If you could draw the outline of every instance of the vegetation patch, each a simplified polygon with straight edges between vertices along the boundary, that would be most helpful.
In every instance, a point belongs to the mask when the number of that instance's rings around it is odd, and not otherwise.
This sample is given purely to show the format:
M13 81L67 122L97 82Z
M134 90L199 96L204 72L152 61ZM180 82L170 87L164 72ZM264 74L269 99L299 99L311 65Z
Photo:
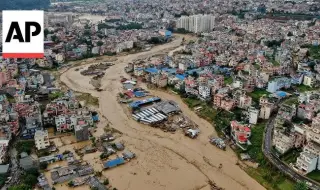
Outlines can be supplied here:
M35 146L34 141L19 141L18 143L17 141L16 148L19 154L23 152L25 152L29 154L31 153L34 147Z
M252 126L251 130L251 134L250 141L252 144L249 148L247 152L250 156L252 158L257 162L261 164L263 164L265 161L264 155L262 151L263 137L264 131L266 124L266 122L263 122Z
M301 151L300 151L296 149L293 149L289 151L288 152L281 156L281 160L287 163L288 164L296 162L297 158L298 157L299 157Z
M299 92L303 92L315 90L314 88L304 85L297 85L296 87Z
M307 173L307 177L309 177L309 178L314 180L318 182L320 182L320 171L318 170L316 170L312 172L308 174Z
M98 106L99 104L99 99L97 97L93 97L91 94L87 93L82 93L82 94L77 96L77 99L80 101L85 101L85 104L89 105Z
M260 96L261 97L265 95L269 95L270 93L263 89L257 89L253 91L254 92L249 93L249 97L250 95L254 101L258 102L260 100Z
M224 83L227 84L232 84L233 82L233 81L232 77L225 77L224 79Z

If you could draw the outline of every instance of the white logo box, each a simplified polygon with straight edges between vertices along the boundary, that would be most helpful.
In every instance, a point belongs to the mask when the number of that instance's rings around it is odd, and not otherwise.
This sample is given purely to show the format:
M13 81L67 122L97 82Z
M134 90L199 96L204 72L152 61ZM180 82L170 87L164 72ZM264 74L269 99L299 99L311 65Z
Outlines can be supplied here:
M3 33L2 31L3 55L2 53L3 58L44 58L44 11L33 10L31 11L2 11L2 27ZM26 27L26 22L34 22L38 23L41 27L40 33L36 36L31 36L30 42L21 42L17 39L13 39L17 33L18 32L14 31L10 42L6 42L7 37L9 33L10 25L11 27L12 22L18 22L20 30L22 34L24 40L26 40L26 35L29 35L36 30L34 26L30 26L30 33L25 35Z

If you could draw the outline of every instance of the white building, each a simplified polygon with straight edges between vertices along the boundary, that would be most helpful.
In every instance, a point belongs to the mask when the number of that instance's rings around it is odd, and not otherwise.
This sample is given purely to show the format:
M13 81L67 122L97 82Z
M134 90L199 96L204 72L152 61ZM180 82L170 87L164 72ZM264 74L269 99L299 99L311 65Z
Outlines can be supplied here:
M200 94L201 98L206 99L210 97L210 88L207 86L199 86L199 96Z
M252 107L250 107L248 111L249 113L249 123L252 124L257 124L259 114L259 110Z
M199 15L186 16L182 16L182 17L178 19L177 24L177 28L183 28L187 30L195 33L204 32L210 32L214 28L215 22L215 17L212 15L203 15L199 14Z
M298 158L297 157L296 167L302 171L306 173L310 173L311 172L317 168L318 155L312 154L313 153L302 152Z
M242 89L243 87L243 82L241 80L237 80L233 82L232 85L233 88L238 88Z
M306 75L305 77L304 75L303 84L310 87L314 87L313 86L315 82L315 78L312 76L311 75L309 76Z
M48 131L46 130L42 131L44 130L39 130L37 131L36 131L34 136L35 144L36 148L39 150L48 148L50 145L48 134Z
M276 150L281 154L283 154L289 150L294 147L295 137L292 135L287 136L281 132L277 131L274 132L273 145L274 145Z
M282 88L290 88L291 84L291 79L284 77L279 78L273 79L273 80L268 82L268 84L267 91L271 93L273 93L277 91Z

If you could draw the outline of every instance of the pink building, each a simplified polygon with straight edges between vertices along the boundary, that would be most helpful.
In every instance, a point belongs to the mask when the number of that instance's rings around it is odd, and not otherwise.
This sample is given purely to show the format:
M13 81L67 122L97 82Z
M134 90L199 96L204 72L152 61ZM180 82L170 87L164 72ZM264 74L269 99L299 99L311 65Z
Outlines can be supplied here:
M231 121L231 135L236 142L240 144L246 144L248 141L248 139L251 135L251 129L248 125L240 124L239 122L235 121Z

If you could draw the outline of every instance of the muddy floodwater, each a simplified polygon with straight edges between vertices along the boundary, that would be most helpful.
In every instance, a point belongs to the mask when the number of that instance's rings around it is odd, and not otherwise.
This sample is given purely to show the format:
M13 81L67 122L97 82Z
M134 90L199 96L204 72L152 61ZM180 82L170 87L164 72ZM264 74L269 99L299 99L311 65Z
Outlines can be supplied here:
M173 42L152 48L150 51L118 57L115 65L106 70L105 75L101 80L101 87L104 91L99 92L95 91L93 86L89 84L90 76L84 76L73 68L62 74L60 79L70 88L76 91L88 93L99 98L99 106L98 110L110 123L112 127L122 132L122 136L118 139L125 142L126 148L136 153L137 158L125 164L113 169L103 171L103 175L109 178L111 184L119 190L136 190L140 189L147 190L188 190L199 189L204 190L209 189L208 180L212 180L219 186L229 190L257 190L266 189L247 174L236 164L238 159L234 152L229 149L223 151L211 145L208 141L208 136L216 133L211 124L200 118L181 101L180 97L163 91L151 90L151 93L164 99L173 100L179 104L183 113L199 126L201 133L197 139L190 139L178 132L174 134L164 132L158 129L143 125L133 120L128 112L126 107L117 102L117 94L122 91L122 86L120 82L120 76L128 76L124 71L124 67L130 62L138 58L145 58L149 56L161 53L167 53L171 50L180 46L182 37L178 36ZM98 157L99 153L92 153L94 154L84 155L84 159L94 166L95 169L99 170ZM103 127L107 124L103 121L98 124L98 129ZM224 168L218 168L221 163Z

